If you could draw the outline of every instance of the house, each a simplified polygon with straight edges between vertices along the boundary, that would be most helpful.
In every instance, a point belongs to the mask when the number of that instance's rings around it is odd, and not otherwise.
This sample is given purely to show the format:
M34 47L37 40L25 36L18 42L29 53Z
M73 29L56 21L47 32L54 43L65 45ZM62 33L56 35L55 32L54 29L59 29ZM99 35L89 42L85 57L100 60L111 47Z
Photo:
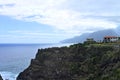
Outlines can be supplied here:
M86 41L83 42L86 44L93 44L97 42L92 38L87 38Z
M92 38L87 38L86 41L94 41L94 39Z
M119 37L113 36L105 36L103 40L103 42L115 42L119 40Z

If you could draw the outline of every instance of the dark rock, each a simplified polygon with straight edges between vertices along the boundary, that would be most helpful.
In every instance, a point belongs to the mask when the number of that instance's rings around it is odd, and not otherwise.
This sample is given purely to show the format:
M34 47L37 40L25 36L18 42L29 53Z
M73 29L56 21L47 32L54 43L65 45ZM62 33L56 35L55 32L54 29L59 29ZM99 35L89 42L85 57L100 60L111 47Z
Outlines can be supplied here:
M116 51L113 46L109 45L101 44L88 45L82 44L76 44L74 45L69 46L71 47L67 47L57 48L57 47L45 49L39 49L35 59L32 59L31 62L30 66L22 72L21 72L17 78L17 80L119 80L120 78L120 50Z
M1 74L0 76L0 80L3 80Z
M48 49L42 50L38 50L38 52L36 58L31 60L31 64L24 72L20 73L20 74L17 79L18 80L70 80L71 77L68 62L69 64L70 59L69 61L69 56L70 55L66 56L68 51L67 52L67 48L64 52L62 49L58 48L50 48Z

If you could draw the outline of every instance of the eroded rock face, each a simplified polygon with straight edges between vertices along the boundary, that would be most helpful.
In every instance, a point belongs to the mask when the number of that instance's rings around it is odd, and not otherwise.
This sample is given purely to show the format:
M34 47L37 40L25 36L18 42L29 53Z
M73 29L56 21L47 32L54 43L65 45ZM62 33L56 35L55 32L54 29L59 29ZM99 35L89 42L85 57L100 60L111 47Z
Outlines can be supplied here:
M71 62L69 57L71 57L68 54L67 48L64 50L63 50L59 48L48 48L50 49L38 50L37 56L36 54L36 58L31 60L31 64L24 72L20 73L20 74L17 79L18 80L70 80L71 78L69 64Z
M17 78L17 80L119 80L120 78L120 52L119 48L116 48L110 45L98 45L100 44L94 45L89 46L91 45L80 44L76 44L69 47L56 48L40 49L39 49L35 59L32 59L31 62L30 66L22 72L21 72Z
M0 80L3 80L1 76L0 74Z

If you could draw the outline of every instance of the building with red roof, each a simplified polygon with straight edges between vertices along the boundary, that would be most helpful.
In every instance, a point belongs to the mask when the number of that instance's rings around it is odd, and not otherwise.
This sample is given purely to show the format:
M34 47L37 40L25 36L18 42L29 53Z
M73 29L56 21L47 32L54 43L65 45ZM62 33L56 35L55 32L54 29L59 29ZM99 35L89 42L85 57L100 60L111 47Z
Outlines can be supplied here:
M103 41L106 42L115 42L119 40L119 37L115 36L105 36Z

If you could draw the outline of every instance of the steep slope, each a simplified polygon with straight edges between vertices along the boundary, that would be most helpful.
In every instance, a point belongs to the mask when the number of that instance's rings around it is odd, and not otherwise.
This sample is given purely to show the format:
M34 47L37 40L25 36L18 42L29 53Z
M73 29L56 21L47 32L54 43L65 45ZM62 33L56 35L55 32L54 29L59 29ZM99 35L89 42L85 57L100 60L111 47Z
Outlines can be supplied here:
M73 38L67 39L60 42L62 43L79 43L84 42L89 35L91 33L85 33L79 36L77 36Z
M106 44L107 45L103 44L99 45L99 44L88 45L82 44L74 44L76 45L72 45L69 47L65 47L57 48L57 47L45 49L39 49L35 59L32 59L31 62L30 66L22 72L21 72L17 78L17 80L119 80L120 78L120 56L119 45L113 44L112 45Z
M0 80L3 80L1 76L0 74Z
M117 34L119 34L120 36L120 26L118 26L115 30Z
M75 37L70 39L67 39L60 42L67 43L82 43L88 38L94 38L96 41L103 40L103 37L106 36L118 36L117 31L116 33L117 30L112 29L108 29L106 30L102 30L91 33L87 33L80 36Z

